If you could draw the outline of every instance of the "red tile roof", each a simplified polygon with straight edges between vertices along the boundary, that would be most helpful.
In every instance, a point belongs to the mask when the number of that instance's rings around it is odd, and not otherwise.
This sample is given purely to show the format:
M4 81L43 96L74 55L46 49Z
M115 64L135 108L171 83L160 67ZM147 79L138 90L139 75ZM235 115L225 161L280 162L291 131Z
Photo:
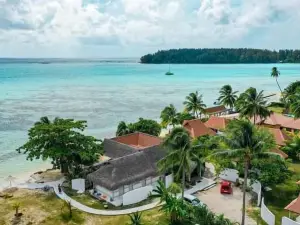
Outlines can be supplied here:
M285 142L291 138L285 133L285 132L278 128L268 128L269 131L273 134L277 145L283 146L287 144Z
M288 155L284 152L281 150L277 148L270 151L277 154L279 154L283 159L287 159L288 157Z
M206 113L209 114L217 113L226 111L227 110L225 106L223 105L219 105L221 106L218 106L207 108L205 110Z
M133 147L137 149L141 149L149 147L154 146L161 144L162 140L161 138L147 134L138 132L139 133L134 133L117 137L111 139L113 140L120 143Z
M289 205L285 207L285 209L291 212L293 212L299 214L300 214L300 195L298 198L292 201Z
M207 120L209 121L205 122L205 126L211 128L211 129L220 130L224 130L229 122L230 120L223 117L220 117L212 116Z
M205 125L200 119L195 119L193 120L185 120L183 124L184 128L189 132L192 138L196 138L202 136L208 135L213 136L217 134L214 131L207 127Z
M272 113L269 117L265 119L257 118L256 120L256 124L264 124L274 126L278 125L284 128L288 128L293 129L300 130L300 119L295 119L291 117L286 116L281 114L276 113ZM253 117L252 120L253 122Z

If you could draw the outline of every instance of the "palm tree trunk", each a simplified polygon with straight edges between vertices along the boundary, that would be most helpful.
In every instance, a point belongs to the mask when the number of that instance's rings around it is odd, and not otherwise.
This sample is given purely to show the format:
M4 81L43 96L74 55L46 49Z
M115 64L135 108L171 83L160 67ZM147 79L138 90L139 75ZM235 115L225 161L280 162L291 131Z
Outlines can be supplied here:
M243 194L243 201L242 216L242 220L241 225L245 225L246 208L246 194L247 186L248 172L249 160L247 159L245 159L244 175L244 179Z
M283 98L284 100L283 93L283 92L280 86L277 78L276 77L276 82L278 86L280 91Z
M184 196L185 182L185 169L183 166L182 171L182 201Z

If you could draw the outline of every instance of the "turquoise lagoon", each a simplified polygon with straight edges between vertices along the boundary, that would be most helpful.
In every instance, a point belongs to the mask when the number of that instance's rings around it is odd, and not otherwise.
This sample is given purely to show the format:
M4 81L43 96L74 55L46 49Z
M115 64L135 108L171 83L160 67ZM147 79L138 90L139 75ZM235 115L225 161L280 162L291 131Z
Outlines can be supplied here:
M119 121L133 122L140 117L158 119L163 106L173 103L179 110L183 109L182 103L186 95L197 90L204 96L205 103L210 107L216 99L220 88L223 84L231 84L235 90L242 91L251 86L255 87L261 90L265 90L266 94L279 93L275 80L270 77L270 71L273 66L277 66L281 72L279 81L283 88L292 81L299 79L300 71L300 64L283 64L275 65L271 64L235 65L171 65L174 76L164 76L168 69L168 65L146 65L128 62L124 63L79 62L63 63L37 64L31 63L0 63L0 181L10 174L16 176L20 174L35 171L44 166L45 162L27 162L24 155L20 155L14 150L26 141L27 130L42 116L71 118L88 121L88 128L87 133L98 138L113 137Z

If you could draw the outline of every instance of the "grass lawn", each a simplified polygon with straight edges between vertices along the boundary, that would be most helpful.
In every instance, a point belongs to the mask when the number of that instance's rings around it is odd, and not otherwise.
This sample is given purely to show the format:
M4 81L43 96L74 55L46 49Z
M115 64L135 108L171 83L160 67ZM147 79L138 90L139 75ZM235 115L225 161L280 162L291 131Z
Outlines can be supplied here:
M282 107L268 107L269 110L275 112L275 113L279 113L282 114L284 110L284 108Z
M298 187L296 183L300 178L300 163L295 163L291 164L290 170L292 174L289 179L285 181L285 183L277 185L278 186L273 187L272 191L266 192L265 195L265 202L268 208L275 214L276 218L276 225L280 225L281 223L281 218L284 216L288 217L289 216L289 212L283 209L291 202L291 201L298 197L299 193ZM294 217L297 215L291 215Z
M23 213L20 224L43 225L61 225L65 224L74 225L80 224L91 225L124 225L129 222L129 218L127 215L121 216L100 216L84 213L73 208L73 215L72 219L68 219L68 209L63 206L64 202L53 193L46 193L42 191L22 190L17 190L12 193L14 197L6 199L0 198L0 225L7 225L12 224L12 220L14 217L14 212L13 205L16 203L20 203L19 213ZM157 209L146 211L142 215L144 225L168 225L169 223L168 219L165 214Z

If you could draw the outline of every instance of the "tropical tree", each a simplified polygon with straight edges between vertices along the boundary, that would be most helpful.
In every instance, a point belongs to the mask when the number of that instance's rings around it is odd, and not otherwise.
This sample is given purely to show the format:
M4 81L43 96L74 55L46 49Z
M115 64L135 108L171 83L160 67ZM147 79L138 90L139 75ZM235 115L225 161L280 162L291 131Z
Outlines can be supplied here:
M130 220L130 225L142 225L142 213L136 212L132 214L129 214Z
M116 136L122 136L130 133L130 131L127 125L124 121L121 121L118 125L116 133Z
M177 113L177 116L179 124L184 124L182 123L186 120L191 120L195 119L195 116L190 114L189 112L184 111L180 113Z
M174 129L175 125L179 124L179 120L177 111L174 105L173 104L169 104L171 105L165 107L162 111L160 116L161 120L162 127L166 128L167 127L170 125L173 126Z
M116 135L119 136L137 132L140 132L156 136L159 136L161 131L161 126L156 121L148 119L140 118L139 119L137 122L133 123L126 124L124 121L121 121L118 126L117 129Z
M252 160L259 158L274 158L279 159L279 156L268 151L274 147L275 147L275 143L274 138L271 133L267 132L260 128L258 128L249 121L245 120L237 120L231 122L226 129L224 139L231 150L223 150L215 153L210 157L224 158L228 158L240 162L244 162L244 175L243 198L242 225L245 225L246 201L246 194L248 174L249 167L251 164Z
M201 114L204 113L206 106L203 101L203 96L198 94L198 91L191 93L187 96L185 101L182 103L184 104L187 111L192 113L197 118L201 118Z
M291 160L299 161L300 159L300 137L297 135L295 135L292 140L289 141L286 146L285 145L282 149L287 155L288 153L289 158L293 159Z
M160 170L164 171L169 169L173 170L175 165L179 168L175 171L175 176L180 177L181 173L181 178L182 198L184 194L186 174L190 172L191 154L191 139L189 133L183 128L179 127L174 129L171 132L164 141L163 145L169 150L168 154L162 159L158 163Z
M238 97L237 96L237 91L233 92L232 87L229 85L224 85L219 92L220 95L218 99L219 102L224 105L230 107L230 109L234 109L233 108Z
M293 95L289 96L290 104L291 113L293 114L295 118L300 118L300 88L297 88L295 93Z
M17 152L27 154L27 160L40 159L46 160L51 159L54 168L61 169L61 173L71 173L71 171L77 170L85 165L91 165L98 160L99 156L102 152L102 148L101 141L91 136L87 136L82 133L87 126L86 121L76 121L72 119L67 119L55 118L52 122L46 117L42 117L39 122L35 123L33 127L28 132L29 140L24 145L17 149Z
M278 78L280 74L280 71L276 68L278 67L273 67L271 73L271 77L275 78L277 85L281 93L281 94L283 97L284 98L283 92L279 84L278 79Z
M158 167L161 171L165 172L166 171L170 171L174 173L176 178L180 178L181 180L182 197L183 197L185 188L186 176L190 177L191 171L191 166L193 162L197 164L199 172L201 176L201 169L203 166L203 159L197 148L192 146L191 138L188 132L182 127L174 128L171 133L166 138L162 144L169 150L166 156L158 162Z
M20 213L19 215L19 210L21 205L20 202L17 202L13 204L13 208L15 211L15 217L19 217Z
M264 97L263 92L263 91L258 92L255 88L251 87L250 88L245 91L245 92L241 94L237 101L236 107L240 114L240 117L246 117L249 119L253 118L254 120L254 125L256 122L257 117L261 118L265 118L269 116L270 116L270 112L267 107L267 102Z
M169 192L162 181L159 181L157 187L153 190L153 194L151 194L150 198L160 198L160 203L163 203L160 209L170 215L170 220L173 225L176 222L182 222L187 219L188 215L188 206L186 202L182 199L178 199L175 193L173 193ZM185 223L184 223L182 224L187 224Z

